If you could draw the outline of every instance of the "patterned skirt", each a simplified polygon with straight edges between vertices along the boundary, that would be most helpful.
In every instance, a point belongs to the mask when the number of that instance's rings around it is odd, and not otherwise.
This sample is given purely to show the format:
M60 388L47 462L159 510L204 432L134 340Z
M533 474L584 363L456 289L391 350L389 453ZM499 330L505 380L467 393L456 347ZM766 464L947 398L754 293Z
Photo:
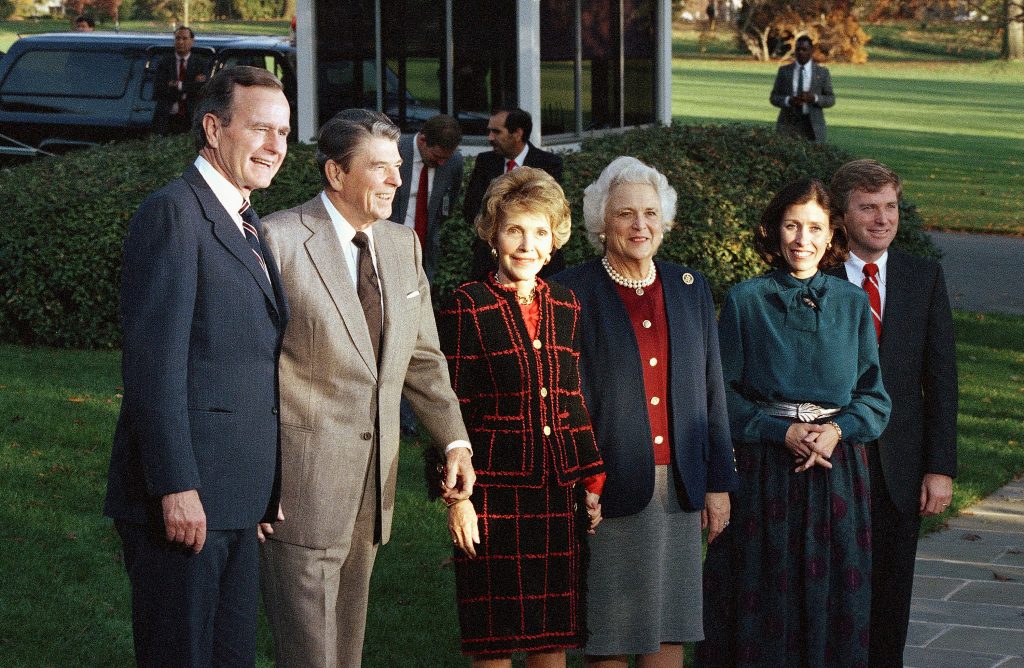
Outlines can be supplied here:
M468 559L458 551L454 560L458 609L462 638L462 652L473 657L580 647L582 643L585 611L582 593L584 543L582 539L586 511L573 486L560 487L551 475L548 480L543 488L505 487L476 484L472 498L478 517L481 542L477 547L477 558Z
M704 569L705 640L697 648L697 666L822 668L867 666L871 578L870 494L865 446L843 442L833 451L831 471L817 466L803 473L794 473L793 457L785 447L774 444L736 444L735 450L740 486L732 501L731 524L708 549Z

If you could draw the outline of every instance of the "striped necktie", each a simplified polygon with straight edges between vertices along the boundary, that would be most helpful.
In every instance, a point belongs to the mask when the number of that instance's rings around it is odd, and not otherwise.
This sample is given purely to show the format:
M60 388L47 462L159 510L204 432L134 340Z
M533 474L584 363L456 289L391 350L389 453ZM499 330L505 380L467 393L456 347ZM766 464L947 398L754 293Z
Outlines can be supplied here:
M259 235L260 223L258 216L251 207L249 202L245 201L239 212L243 222L243 229L247 240L260 265L263 269L269 281L269 272L263 254Z
M880 339L882 328L882 314L881 301L878 278L879 267L874 263L866 263L863 269L865 277L862 285L868 296L877 338Z

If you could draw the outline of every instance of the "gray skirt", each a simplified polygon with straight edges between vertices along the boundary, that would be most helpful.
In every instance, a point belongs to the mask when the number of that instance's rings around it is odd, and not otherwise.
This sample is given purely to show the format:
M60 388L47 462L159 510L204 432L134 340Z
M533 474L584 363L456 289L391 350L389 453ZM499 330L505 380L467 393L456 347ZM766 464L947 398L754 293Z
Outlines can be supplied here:
M588 592L587 615L589 637L584 649L587 655L651 654L659 651L661 643L679 643L703 640L701 564L702 554L700 512L687 512L680 507L670 466L655 466L655 488L651 502L639 514L604 520L588 540L591 553L587 581Z

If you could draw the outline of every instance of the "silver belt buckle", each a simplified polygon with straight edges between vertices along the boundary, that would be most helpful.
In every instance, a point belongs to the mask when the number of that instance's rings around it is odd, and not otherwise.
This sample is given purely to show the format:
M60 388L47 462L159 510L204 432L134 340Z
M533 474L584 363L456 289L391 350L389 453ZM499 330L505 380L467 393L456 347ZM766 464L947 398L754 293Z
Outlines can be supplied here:
M797 405L796 416L799 421L807 423L815 421L819 419L824 415L825 411L822 407L812 403L806 402Z

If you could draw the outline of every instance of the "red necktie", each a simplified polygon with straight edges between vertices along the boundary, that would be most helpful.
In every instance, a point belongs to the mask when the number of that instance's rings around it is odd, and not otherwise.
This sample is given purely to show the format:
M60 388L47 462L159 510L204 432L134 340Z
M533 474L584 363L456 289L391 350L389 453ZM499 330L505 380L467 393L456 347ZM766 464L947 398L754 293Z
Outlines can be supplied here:
M511 171L517 167L517 162L513 159L511 159L507 161L506 168L506 173Z
M184 82L186 75L186 60L182 57L178 57L178 81Z
M425 246L428 220L428 168L426 164L423 164L420 174L419 183L417 193L415 216L415 230L421 242L421 246Z
M863 269L865 279L863 283L863 287L867 294L869 299L871 311L876 331L876 336L880 339L882 329L881 306L881 301L877 275L879 270L878 266L874 263L866 263Z

